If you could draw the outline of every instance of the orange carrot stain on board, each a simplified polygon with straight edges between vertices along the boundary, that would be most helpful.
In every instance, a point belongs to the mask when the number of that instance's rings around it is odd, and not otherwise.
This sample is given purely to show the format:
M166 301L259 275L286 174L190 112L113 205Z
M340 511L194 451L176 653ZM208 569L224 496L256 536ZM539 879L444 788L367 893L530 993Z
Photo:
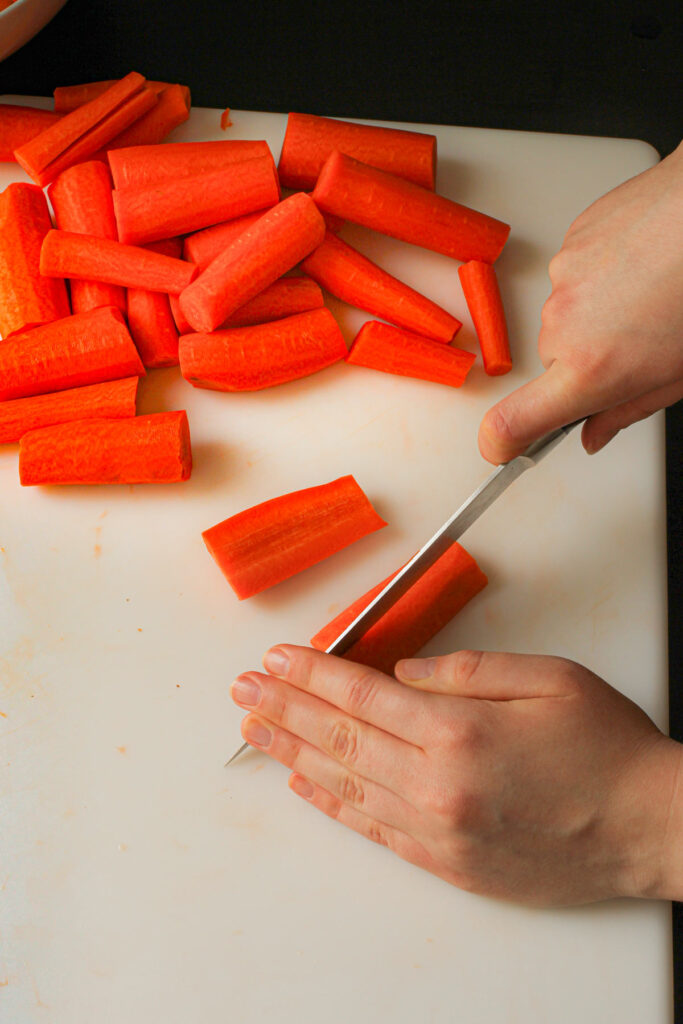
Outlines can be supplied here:
M124 755L127 751L127 747L124 745L120 746L117 746L116 749L120 754Z
M100 542L102 530L102 526L96 526L95 529L95 541L93 550L94 556L96 559L100 557L102 552L102 547Z

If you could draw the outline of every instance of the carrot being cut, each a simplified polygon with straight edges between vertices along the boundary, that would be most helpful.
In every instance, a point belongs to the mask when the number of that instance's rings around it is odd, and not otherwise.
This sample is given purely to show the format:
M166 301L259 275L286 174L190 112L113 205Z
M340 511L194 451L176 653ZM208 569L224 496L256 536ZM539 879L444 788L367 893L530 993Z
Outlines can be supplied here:
M300 190L313 189L325 161L333 151L338 150L358 160L406 179L433 191L435 184L437 141L435 135L407 130L360 124L314 115L291 112L288 116L287 125L278 167L282 187Z
M20 481L23 486L40 485L171 483L187 480L191 473L192 464L189 428L186 411L175 411L118 419L97 419L79 420L41 428L24 434L19 445L19 465Z
M324 221L312 199L304 193L295 193L272 208L242 233L218 255L180 295L179 304L184 317L196 331L209 332L216 329L236 310L293 267L322 242L325 235Z
M390 321L394 324L440 342L449 343L461 327L460 321L423 295L391 275L334 234L328 231L322 244L301 262L301 268L331 294L354 306Z
M119 148L160 143L168 136L170 132L188 119L190 114L189 98L187 88L174 83L159 92L157 102L149 111L112 139L106 146L107 153L115 148Z
M28 183L11 183L0 195L0 334L5 339L14 333L67 316L70 312L69 301L64 281L47 279L40 274L39 264L41 247L45 236L52 228L47 201L41 189Z
M475 596L486 586L488 580L473 558L462 546L455 542L434 564L344 655L349 660L372 667L392 676L397 660L413 657L434 636ZM319 650L326 650L393 578L393 573L345 609L311 639L311 646Z
M113 307L103 307L83 313L75 314L12 336L0 345L0 402L127 377L144 375L145 370L120 311Z
M508 333L503 304L497 279L495 269L489 264L478 261L471 261L460 266L458 271L464 294L480 345L485 370L488 375L502 375L510 371L512 367Z
M94 160L76 164L63 172L48 188L48 195L54 211L57 226L60 230L116 240L117 232L112 199L112 180L106 164ZM119 285L90 280L73 278L70 282L71 303L73 312L81 312L100 306L114 305L126 312L126 298L124 289Z
M370 533L388 525L377 513L353 476L347 475L328 483L289 493L244 510L203 532L202 536L210 553L240 600L250 597L310 567Z
M0 161L15 161L14 150L25 144L60 119L62 115L48 110L17 104L4 104L0 105Z
M121 418L134 416L136 409L136 394L139 377L136 376L39 395L0 402L0 444L17 442L27 432L41 427L76 420L100 418Z
M128 287L139 287L162 292L179 293L188 286L197 273L197 268L190 263L140 246L127 245L114 240L53 229L47 233L42 244L40 260L40 272L47 277L77 278L97 280Z
M159 145L134 145L108 150L107 157L116 189L138 187L219 170L230 165L258 157L273 160L268 144L262 140L221 140L177 143L163 143Z
M72 111L99 96L116 83L117 79L113 79L60 87L55 88L53 92L54 102L54 110L63 114ZM174 83L150 80L146 80L145 85L158 95ZM190 108L190 89L186 86L181 84L187 108Z
M369 321L361 327L346 357L348 363L398 375L416 378L457 387L462 385L475 359L474 354L456 347L442 344L378 321Z
M130 286L127 290L127 316L129 329L145 367L154 368L178 365L178 331L170 305L170 296L166 293ZM149 249L177 259L181 255L182 245L180 239L170 239L148 244Z
M142 244L195 231L213 224L272 206L278 202L280 194L274 163L270 155L240 161L218 169L180 178L174 178L146 185L116 188L113 193L114 206L120 240L125 243Z
M255 326L181 335L179 342L179 356L182 375L195 387L224 391L251 391L264 389L310 375L343 359L347 350L341 332L329 309L321 308Z
M324 210L387 235L446 255L461 261L480 260L491 263L497 259L509 235L510 227L501 221L460 204L404 179L375 168L336 151L330 155L321 171L312 195L316 203Z

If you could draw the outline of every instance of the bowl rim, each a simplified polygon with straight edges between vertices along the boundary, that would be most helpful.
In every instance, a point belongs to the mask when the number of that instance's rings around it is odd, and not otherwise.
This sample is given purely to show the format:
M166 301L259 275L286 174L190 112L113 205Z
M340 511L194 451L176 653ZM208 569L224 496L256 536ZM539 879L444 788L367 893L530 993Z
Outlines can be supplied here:
M14 0L10 5L0 12L0 22L6 16L15 11L25 6L28 6L36 0ZM65 4L66 0L64 0Z

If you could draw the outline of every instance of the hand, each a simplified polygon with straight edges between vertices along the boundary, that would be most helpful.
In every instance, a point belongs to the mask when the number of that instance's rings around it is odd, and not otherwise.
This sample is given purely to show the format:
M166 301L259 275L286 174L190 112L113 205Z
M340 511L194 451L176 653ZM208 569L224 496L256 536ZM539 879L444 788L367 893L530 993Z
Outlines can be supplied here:
M479 446L484 457L495 464L508 460L546 432L589 415L582 432L583 446L591 453L599 450L621 429L683 398L683 144L657 166L631 179L595 202L571 225L560 250L550 263L551 294L543 309L538 351L546 371L498 403L484 416L479 433Z
M293 770L289 786L320 810L413 863L464 889L538 906L580 903L618 896L683 896L683 865L675 866L673 852L683 837L683 814L674 797L683 748L663 735L636 705L580 665L558 658L460 651L442 658L397 663L397 680L371 669L306 648L281 645L263 658L268 674L248 672L233 683L232 698L251 713L243 720L243 738Z

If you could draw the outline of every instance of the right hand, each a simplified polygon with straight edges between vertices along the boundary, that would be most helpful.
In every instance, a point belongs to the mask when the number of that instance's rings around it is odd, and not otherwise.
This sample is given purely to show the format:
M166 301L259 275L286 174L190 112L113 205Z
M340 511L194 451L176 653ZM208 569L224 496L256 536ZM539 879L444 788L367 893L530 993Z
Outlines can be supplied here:
M546 371L502 400L485 414L479 433L479 446L484 457L496 465L513 457L546 432L587 416L582 433L583 446L590 454L599 450L621 429L683 398L683 142L676 151L656 166L631 179L596 201L574 221L549 269L553 290L543 309L538 351Z

